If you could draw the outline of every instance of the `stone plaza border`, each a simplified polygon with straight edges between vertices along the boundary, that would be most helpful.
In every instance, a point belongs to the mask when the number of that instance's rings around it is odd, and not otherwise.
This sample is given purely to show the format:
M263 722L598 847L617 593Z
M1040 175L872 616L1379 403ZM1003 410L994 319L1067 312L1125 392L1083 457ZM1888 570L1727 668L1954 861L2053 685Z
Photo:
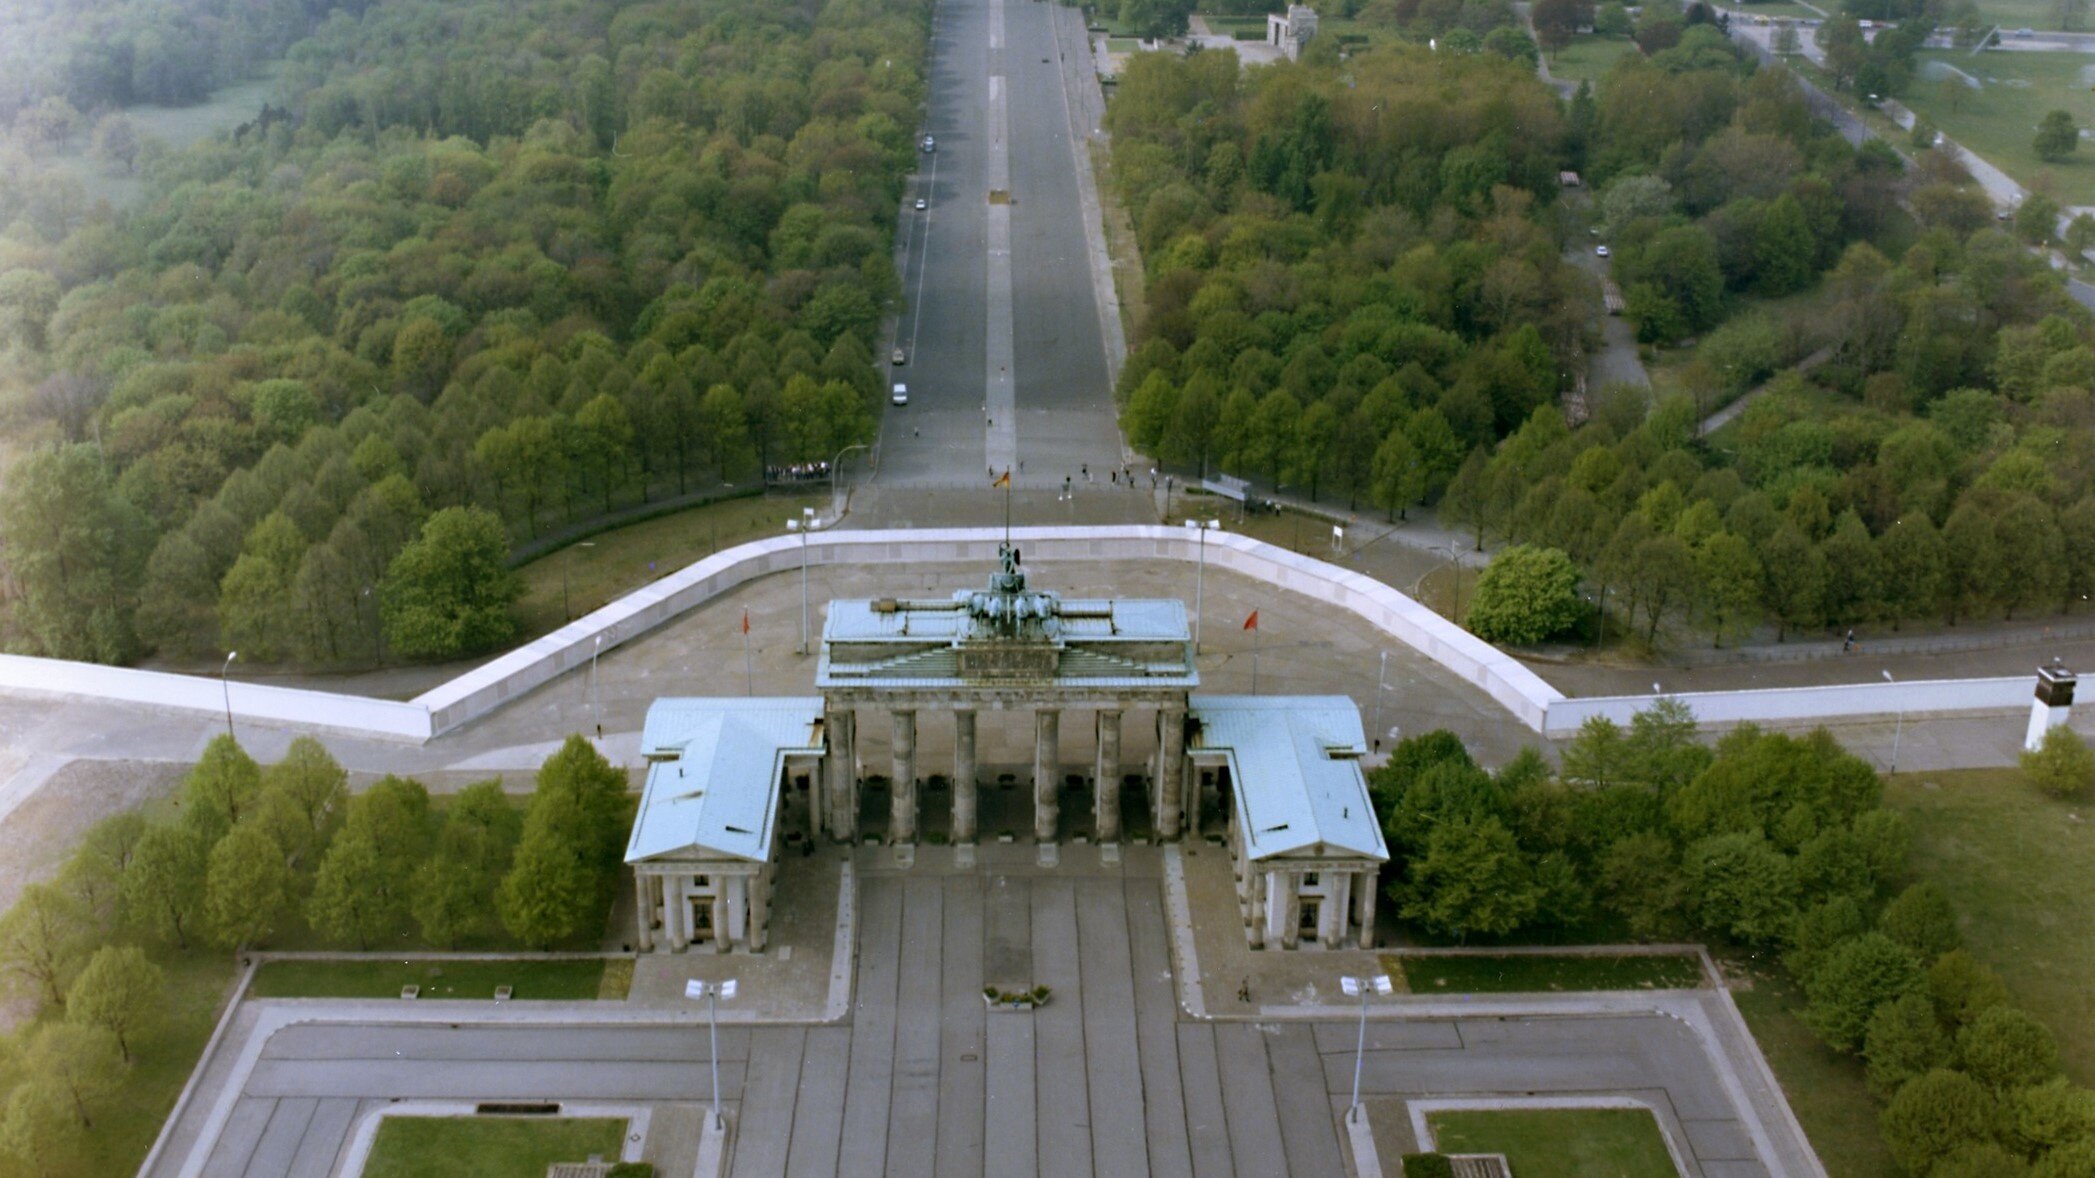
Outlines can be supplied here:
M229 710L240 718L419 744L462 726L589 662L591 656L633 640L735 588L800 566L917 565L927 563L991 563L1005 535L1000 529L848 530L831 528L805 537L783 536L754 541L704 558L404 703L366 697L24 656L0 656L0 692L111 701L202 712ZM1210 534L1204 550L1185 529L1157 526L1016 528L1009 536L1034 564L1138 561L1200 561L1349 612L1489 695L1527 728L1547 737L1568 736L1593 715L1624 722L1661 695L1569 698L1506 652L1470 634L1407 595L1370 577L1239 534ZM2027 708L2032 681L2024 676L1672 694L1703 723L1830 721L2011 711Z

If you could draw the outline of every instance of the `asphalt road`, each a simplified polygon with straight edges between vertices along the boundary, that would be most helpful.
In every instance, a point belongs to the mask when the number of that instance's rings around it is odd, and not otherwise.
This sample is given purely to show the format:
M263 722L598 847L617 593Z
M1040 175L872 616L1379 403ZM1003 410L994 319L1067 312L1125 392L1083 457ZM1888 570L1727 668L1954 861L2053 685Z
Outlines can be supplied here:
M908 360L891 377L908 385L909 405L886 408L875 489L982 486L991 469L1012 468L1018 484L1041 490L1088 467L1099 473L1122 461L1076 170L1080 165L1079 120L1067 86L1097 84L1085 71L1064 69L1068 54L1082 52L1081 13L1043 0L947 0L935 18L925 131L936 138L937 151L918 155L922 168L911 193L930 202L925 212L905 208L900 236L905 305L895 335Z

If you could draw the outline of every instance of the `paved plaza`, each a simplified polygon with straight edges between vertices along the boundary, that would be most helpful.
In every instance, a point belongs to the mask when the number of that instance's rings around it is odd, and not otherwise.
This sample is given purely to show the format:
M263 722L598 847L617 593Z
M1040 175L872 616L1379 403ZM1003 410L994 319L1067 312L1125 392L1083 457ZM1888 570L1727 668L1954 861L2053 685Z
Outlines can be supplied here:
M990 844L973 870L931 853L903 871L884 848L855 853L856 970L844 1018L830 1022L723 1007L719 1071L737 1175L1340 1175L1352 1166L1340 1124L1352 1078L1356 1024L1346 1006L1269 1005L1249 1017L1191 1018L1181 1005L1166 867L1177 851L1132 847L1112 866L1094 848L1066 847L1060 867L1036 867L1031 846ZM624 1004L244 1002L149 1175L333 1175L362 1121L397 1101L554 1101L630 1107L648 1114L643 1154L671 1174L690 1173L710 1082L706 1030L692 1005L637 998ZM1405 1101L1417 1097L1630 1096L1650 1106L1698 1176L1814 1172L1778 1108L1757 1087L1716 1017L1721 995L1705 991L1454 1004L1429 996L1398 997L1374 1012L1362 1078L1385 1157L1414 1148ZM1049 985L1052 1000L1032 1013L987 1011L981 989ZM1288 967L1358 972L1373 965L1370 954L1288 953ZM694 954L676 960L707 976L734 976L751 958Z

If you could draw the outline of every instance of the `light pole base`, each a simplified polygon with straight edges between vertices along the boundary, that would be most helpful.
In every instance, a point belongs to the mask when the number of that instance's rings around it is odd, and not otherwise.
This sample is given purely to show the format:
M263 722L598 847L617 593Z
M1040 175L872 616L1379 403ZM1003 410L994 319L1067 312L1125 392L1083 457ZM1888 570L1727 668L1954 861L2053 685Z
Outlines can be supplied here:
M1355 1174L1362 1178L1381 1178L1383 1172L1364 1104L1356 1104L1350 1108L1344 1116L1347 1138L1352 1152Z
M726 1172L729 1155L729 1130L724 1116L717 1116L709 1106L703 1112L704 1126L700 1140L697 1161L693 1171L693 1178L718 1178Z

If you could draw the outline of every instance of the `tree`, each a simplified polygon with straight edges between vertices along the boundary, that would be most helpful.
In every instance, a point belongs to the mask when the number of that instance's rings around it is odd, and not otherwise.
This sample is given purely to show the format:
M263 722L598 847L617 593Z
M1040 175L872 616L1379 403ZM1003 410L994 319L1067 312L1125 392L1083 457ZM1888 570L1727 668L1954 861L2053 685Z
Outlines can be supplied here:
M4 973L16 992L40 1007L64 1011L67 991L86 953L79 903L51 883L36 883L25 888L13 906L0 919L0 973Z
M1957 1053L1963 1068L1974 1078L1998 1091L2042 1083L2061 1073L2059 1050L2050 1030L2033 1016L2009 1005L1992 1006L1957 1033Z
M497 905L504 927L520 940L535 948L547 948L589 929L598 912L599 890L595 872L572 836L563 832L555 810L566 811L578 823L583 820L574 799L535 800L511 869L498 891Z
M1961 1144L1942 1157L1928 1172L1929 1178L2021 1178L2029 1171L2025 1159L1993 1141L1978 1141Z
M1869 1020L1863 1047L1869 1086L1878 1097L1888 1099L1915 1078L1935 1068L1947 1066L1953 1059L1953 1043L1937 1018L1932 1004L1924 993L1915 990L1880 1006Z
M1688 894L1694 898L1696 916L1704 926L1753 944L1773 943L1788 927L1796 910L1797 878L1792 862L1756 831L1740 831L1703 838L1685 848L1681 866Z
M1403 890L1401 914L1437 933L1462 939L1471 934L1498 936L1513 932L1534 916L1542 896L1529 861L1513 836L1495 816L1478 821L1460 820L1436 824L1427 840L1425 855L1410 862Z
M1823 21L1818 28L1816 38L1823 52L1824 65L1838 87L1845 88L1854 80L1867 55L1868 46L1858 21L1851 15L1841 13Z
M256 814L285 852L287 859L313 870L342 819L348 803L347 773L319 741L307 735L294 739L282 760L262 770Z
M2061 724L2047 730L2037 749L2022 752L2018 757L2021 769L2032 784L2048 796L2061 799L2074 799L2084 796L2095 781L2095 750L2091 750L2085 739L2067 725Z
M185 778L180 804L185 824L200 832L209 844L214 844L250 813L260 789L261 769L229 733L212 737L199 761Z
M2046 1082L2022 1088L2009 1095L2005 1103L2012 1138L2032 1150L2054 1149L2077 1142L2095 1141L2095 1092L2075 1085L2063 1077L2056 1077Z
M127 920L174 941L179 949L188 949L188 936L200 920L211 843L200 831L186 825L155 825L142 835L121 884L122 905Z
M1879 1006L1921 986L1922 970L1910 951L1879 932L1869 932L1836 946L1803 982L1808 1004L1803 1016L1805 1023L1836 1049L1850 1053L1861 1048L1869 1020Z
M96 950L68 991L67 1015L70 1020L104 1028L115 1036L126 1063L132 1058L127 1039L153 1024L160 1012L164 983L164 972L136 946L106 945Z
M1944 954L1927 972L1927 990L1940 1018L1947 1026L1955 1028L1970 1024L1987 1011L2008 1002L2005 984L1995 972L1975 959L1966 950L1958 949Z
M1764 600L1778 622L1778 643L1790 628L1804 629L1818 623L1827 578L1824 557L1793 524L1786 523L1766 541L1762 566L1765 581Z
M1907 887L1885 909L1879 919L1879 927L1885 934L1914 952L1923 962L1930 962L1960 945L1961 940L1954 913L1946 896L1938 886L1928 880Z
M113 113L102 118L94 128L91 150L95 158L121 166L127 176L134 171L136 159L141 146L135 126L129 118L121 113Z
M1964 1144L1989 1140L1996 1113L1993 1097L1976 1081L1961 1072L1937 1068L1913 1080L1900 1089L1880 1116L1880 1129L1895 1160L1909 1173L1927 1173L1933 1163Z
M0 488L0 535L6 536L13 619L36 653L61 658L116 662L134 655L137 646L131 620L148 553L149 525L142 513L118 492L109 466L97 446L73 445L30 453L10 468L4 488Z
M394 888L388 869L371 837L363 831L350 830L336 836L321 864L306 911L312 929L337 942L354 942L360 951L398 926L405 915L402 891Z
M2029 192L2015 209L2014 227L2017 238L2033 245L2047 245L2056 234L2060 208L2056 201L2040 192Z
M521 582L507 566L507 547L499 519L483 508L447 508L430 517L419 538L402 549L389 566L380 592L387 640L397 652L412 657L453 657L487 649L506 640L515 630L508 608L522 594Z
M1391 430L1374 452L1371 465L1372 497L1374 504L1396 517L1402 518L1409 506L1419 501L1427 489L1427 473L1416 448L1402 430Z
M2095 1140L2082 1140L2072 1142L2050 1150L2041 1157L2030 1171L2032 1178L2095 1178Z
M121 883L149 826L143 815L133 810L107 817L92 826L58 876L59 885L80 903L90 927L104 933L121 918Z
M125 1062L115 1035L105 1028L73 1022L47 1022L38 1027L21 1057L22 1074L37 1078L31 1086L48 1085L69 1101L83 1128L90 1128L100 1105L115 1093L121 1083Z
M1517 545L1500 551L1479 577L1466 621L1469 630L1488 641L1527 646L1539 642L1574 626L1585 609L1578 591L1579 574L1567 555L1559 549Z
M1583 4L1578 0L1538 0L1531 9L1530 18L1541 47L1553 55L1569 43L1580 25L1593 20L1591 4Z
M2079 139L2079 131L2070 112L2062 109L2053 109L2043 116L2031 144L2038 157L2047 162L2062 162L2076 151Z
M1704 605L1710 615L1715 645L1721 646L1728 628L1749 624L1762 595L1763 568L1747 541L1728 532L1720 531L1706 538L1696 552L1696 569Z
M462 937L489 932L495 927L490 902L512 861L520 831L521 815L503 793L499 779L471 785L454 799L437 842L436 852L416 871L411 910L427 942L453 947Z
M205 878L204 911L212 933L218 943L229 948L249 945L268 939L291 906L295 881L280 847L257 824L238 825L211 850Z
M29 1173L53 1173L76 1152L87 1131L67 1094L54 1085L21 1082L10 1094L0 1118L0 1147Z

